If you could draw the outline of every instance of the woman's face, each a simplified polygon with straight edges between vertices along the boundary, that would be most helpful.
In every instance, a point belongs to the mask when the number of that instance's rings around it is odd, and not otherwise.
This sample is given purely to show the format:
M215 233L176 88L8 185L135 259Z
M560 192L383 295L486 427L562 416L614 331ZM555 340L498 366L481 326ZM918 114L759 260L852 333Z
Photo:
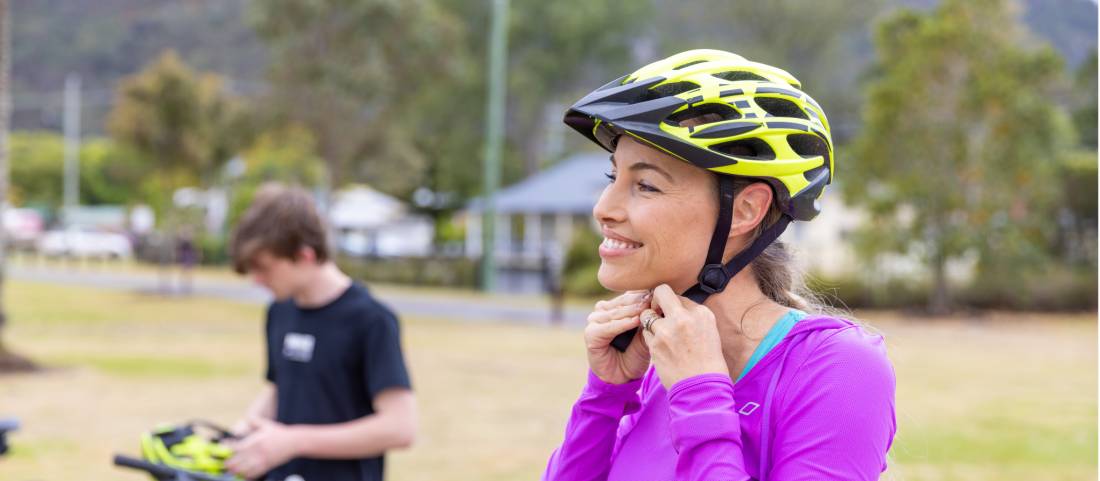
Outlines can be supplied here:
M712 174L624 135L620 140L612 159L610 184L605 188L592 213L601 228L604 238L599 250L602 261L598 274L600 284L613 291L643 290L665 283L680 293L696 283L696 278L705 260L710 238L714 230L717 214L716 186Z

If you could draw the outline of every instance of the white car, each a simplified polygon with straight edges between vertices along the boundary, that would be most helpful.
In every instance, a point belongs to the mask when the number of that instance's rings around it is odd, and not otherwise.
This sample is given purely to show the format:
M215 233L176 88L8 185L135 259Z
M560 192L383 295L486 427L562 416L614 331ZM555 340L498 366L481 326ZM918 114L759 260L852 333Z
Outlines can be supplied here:
M46 232L38 241L36 246L39 253L51 257L59 257L64 256L80 258L132 258L132 246L130 240L125 236L117 233L97 231L77 228L71 228L64 230L55 230Z

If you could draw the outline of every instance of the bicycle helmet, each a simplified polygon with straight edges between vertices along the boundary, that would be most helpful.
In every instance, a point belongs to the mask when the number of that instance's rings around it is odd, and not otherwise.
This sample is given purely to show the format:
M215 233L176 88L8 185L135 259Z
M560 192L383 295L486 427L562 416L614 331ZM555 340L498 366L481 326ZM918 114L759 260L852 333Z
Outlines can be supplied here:
M214 475L222 475L227 474L224 464L234 453L223 441L235 438L230 432L211 423L200 421L193 421L182 425L160 425L151 432L142 435L141 444L142 458L149 462L188 471ZM212 431L212 435L202 436L195 430L200 427Z

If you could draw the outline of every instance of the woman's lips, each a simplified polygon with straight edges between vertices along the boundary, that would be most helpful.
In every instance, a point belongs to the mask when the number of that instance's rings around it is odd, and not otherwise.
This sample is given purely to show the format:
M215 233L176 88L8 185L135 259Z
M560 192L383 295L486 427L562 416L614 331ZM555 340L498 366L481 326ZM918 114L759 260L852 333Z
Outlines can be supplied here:
M599 248L599 255L603 258L619 257L629 255L641 248L644 244L623 240L620 238L605 237Z

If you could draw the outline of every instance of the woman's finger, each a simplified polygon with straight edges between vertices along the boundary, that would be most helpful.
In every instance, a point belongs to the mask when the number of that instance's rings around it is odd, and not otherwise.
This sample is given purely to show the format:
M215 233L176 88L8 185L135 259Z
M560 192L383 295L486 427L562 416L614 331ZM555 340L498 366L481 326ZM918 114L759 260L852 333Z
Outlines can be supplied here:
M682 298L677 294L666 284L662 284L653 290L652 304L660 309L666 317L679 317L683 315L686 309Z
M623 332L638 326L640 321L637 316L612 320L605 323L598 323L590 324L586 329L590 339L600 346L593 346L594 347L602 347L609 343L615 337Z
M597 303L597 309L609 310L638 303L642 301L645 296L650 292L647 291L628 291L623 294L616 297L610 300L604 301L600 301L604 304Z

